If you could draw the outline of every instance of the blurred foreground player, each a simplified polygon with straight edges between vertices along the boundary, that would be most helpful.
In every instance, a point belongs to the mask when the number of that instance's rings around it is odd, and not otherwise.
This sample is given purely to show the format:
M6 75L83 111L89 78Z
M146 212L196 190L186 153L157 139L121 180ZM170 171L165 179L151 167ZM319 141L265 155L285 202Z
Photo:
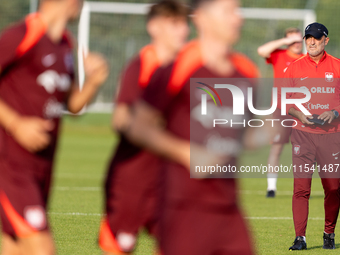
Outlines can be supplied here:
M106 204L106 219L102 222L99 241L100 246L106 254L123 254L133 251L136 243L136 238L140 229L145 227L151 235L156 236L156 219L157 203L159 199L159 175L160 167L158 157L130 143L125 136L121 135L119 144L110 164L105 186ZM147 31L151 38L151 43L140 50L139 54L129 63L122 74L120 87L112 120L112 128L121 134L129 126L132 112L132 106L140 97L141 93L148 85L151 77L157 68L170 64L174 59L177 53L185 43L189 31L188 24L188 18L189 10L183 5L174 0L164 0L151 7L147 16Z
M199 35L197 39L187 44L179 54L172 65L157 70L143 94L142 99L134 109L135 113L133 124L125 131L129 138L157 154L171 160L163 163L162 172L165 182L162 186L162 194L163 200L160 224L160 246L162 254L167 255L234 255L242 255L253 254L253 249L249 233L238 204L236 180L232 178L226 179L191 179L189 171L191 165L201 165L197 162L190 162L190 153L196 152L193 161L217 163L204 146L190 144L190 112L192 108L190 104L190 78L251 78L258 77L258 70L248 58L232 50L232 46L238 41L242 24L242 19L238 11L239 5L237 0L193 0L193 20ZM228 149L233 150L241 146L243 129L226 128L228 134L220 140L229 142ZM233 153L216 157L232 165L236 165L236 158ZM166 129L156 124L159 116L164 116L166 123ZM231 110L232 104L230 99L224 106Z
M66 29L67 23L77 18L82 6L82 1L76 0L42 0L38 12L27 16L24 20L6 29L0 38L0 177L0 209L2 228L2 255L49 255L56 254L46 215L46 207L48 199L52 173L53 161L58 135L60 118L65 104L70 112L75 113L79 112L92 97L99 87L105 80L108 74L107 62L99 54L89 53L85 61L86 80L82 91L75 85L71 38Z
M292 204L293 208L293 217L296 236L293 245L288 249L293 250L300 250L307 249L306 240L306 232L308 216L309 200L311 190L312 176L315 171L319 173L324 191L324 202L325 220L323 238L323 249L335 249L334 233L339 211L340 201L339 165L340 123L339 113L340 111L340 60L330 55L325 51L325 47L329 42L328 31L326 27L319 23L312 23L306 27L304 39L308 54L291 64L288 68L285 74L287 86L298 88L304 87L310 91L311 97L309 101L304 105L312 115L316 114L318 120L325 120L324 124L316 124L311 116L306 115L294 105L287 105L287 112L296 118L297 125L293 127L291 137L292 149L292 158L294 169L294 191ZM306 97L301 93L293 93L291 99L297 99Z
M261 57L265 58L267 63L273 65L274 73L274 79L284 77L284 72L291 63L303 56L302 51L302 34L299 28L287 28L285 31L285 37L280 39L268 42L258 48L258 53ZM279 165L280 157L284 144L289 143L289 139L291 132L291 127L286 127L284 128L278 128L273 140L268 158L268 164L274 167ZM267 197L275 197L278 173L272 173L268 172L267 177ZM280 99L278 102L278 109L274 113L273 118L282 121L288 118L280 115ZM274 82L274 86L278 87L278 82ZM285 50L280 48L284 46L288 46Z

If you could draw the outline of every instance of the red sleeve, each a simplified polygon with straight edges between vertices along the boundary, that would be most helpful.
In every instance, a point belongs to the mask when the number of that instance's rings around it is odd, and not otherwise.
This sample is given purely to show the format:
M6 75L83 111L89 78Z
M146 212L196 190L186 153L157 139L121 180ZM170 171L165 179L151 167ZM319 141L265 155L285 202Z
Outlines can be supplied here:
M125 69L122 74L118 92L117 103L122 103L131 104L140 96L141 90L138 80L139 76L140 68L140 59L141 58L137 57L131 61Z
M17 49L23 39L24 39L26 31L26 27L24 23L20 23L20 24L14 26L7 29L1 34L0 39L0 66L1 72L4 70L17 59Z
M179 93L169 93L168 85L172 71L173 64L169 66L158 68L152 77L148 86L144 91L142 98L148 104L162 112L165 112L168 107L173 99Z
M269 58L266 58L266 63L269 64L275 64L279 55L283 50L279 49L276 50L271 53Z

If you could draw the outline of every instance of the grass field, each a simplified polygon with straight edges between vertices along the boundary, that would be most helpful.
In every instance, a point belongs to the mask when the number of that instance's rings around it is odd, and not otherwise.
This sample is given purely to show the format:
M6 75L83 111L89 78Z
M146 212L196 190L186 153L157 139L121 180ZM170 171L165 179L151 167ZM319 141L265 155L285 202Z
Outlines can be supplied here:
M102 185L108 160L112 153L116 140L109 127L110 116L106 114L91 114L81 117L65 117L61 139L59 146L54 183L50 206L49 215L58 249L58 255L95 255L100 254L97 244L97 236L102 210ZM293 179L278 179L278 196L274 199L265 199L266 179L260 178L256 179L242 179L240 189L242 203L249 221L254 237L255 245L259 254L287 254L295 235L293 225L291 209L291 200L293 185ZM323 251L322 246L323 220L324 216L323 207L323 193L319 178L313 180L312 195L310 202L310 212L307 233L307 240L308 250L302 253L307 254L335 254L339 251ZM246 152L242 158L242 164L256 164L265 162L268 154L268 147L255 152ZM136 254L152 254L153 248L153 242L142 232L137 249ZM286 146L282 160L290 163L290 146ZM336 235L337 246L340 247L340 239Z

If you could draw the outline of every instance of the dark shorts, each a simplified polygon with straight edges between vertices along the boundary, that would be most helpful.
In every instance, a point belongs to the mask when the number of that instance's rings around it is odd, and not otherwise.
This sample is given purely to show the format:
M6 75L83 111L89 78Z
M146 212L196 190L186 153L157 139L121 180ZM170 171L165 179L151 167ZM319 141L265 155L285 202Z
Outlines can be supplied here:
M166 208L164 212L164 217L161 218L161 247L162 255L249 255L254 254L252 241L249 235L246 223L238 207L235 205L224 212L218 211L219 212L197 210L197 208L187 209Z
M2 230L5 233L15 238L19 237L20 238L27 237L39 231L43 231L48 229L48 225L46 213L46 207L50 188L52 167L52 163L45 164L42 166L33 168L20 166L10 163L4 161L0 161L0 211Z
M128 160L121 161L115 157L110 164L108 175L106 181L106 212L105 225L110 231L104 231L102 223L100 234L99 243L102 249L106 251L112 251L109 246L110 241L106 244L100 241L102 240L111 240L111 243L117 242L113 239L119 239L119 235L130 235L136 238L140 229L146 228L152 236L157 236L157 231L158 223L157 219L159 198L160 164L159 158L148 152L141 151ZM134 247L120 250L128 251Z
M272 140L272 144L284 144L289 143L289 139L292 131L292 128L290 127L283 127L281 124L282 121L287 120L283 124L287 126L291 126L295 123L291 121L288 121L288 119L293 119L292 116L288 115L284 116L281 115L281 111L280 109L276 109L276 110L273 114L273 119L277 119L281 120L279 122L281 123L275 122L276 126L274 136Z
M313 173L318 174L322 178L340 178L340 133L320 134L315 134L293 129L291 139L292 146L293 172L295 178L312 178ZM317 163L317 166L314 164Z

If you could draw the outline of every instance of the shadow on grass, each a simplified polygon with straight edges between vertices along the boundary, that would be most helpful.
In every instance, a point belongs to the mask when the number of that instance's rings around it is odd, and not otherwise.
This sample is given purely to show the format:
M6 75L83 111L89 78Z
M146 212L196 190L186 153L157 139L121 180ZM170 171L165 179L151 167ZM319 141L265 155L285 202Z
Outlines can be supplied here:
M310 250L319 249L323 247L323 245L316 246L308 247L308 244L307 246L307 250Z
M307 245L307 250L319 249L323 249L322 248L324 246L322 245L318 245L320 246L316 246L308 247ZM335 246L336 246L335 250L337 250L339 252L340 243L336 243ZM324 249L322 250L327 250L329 249Z

